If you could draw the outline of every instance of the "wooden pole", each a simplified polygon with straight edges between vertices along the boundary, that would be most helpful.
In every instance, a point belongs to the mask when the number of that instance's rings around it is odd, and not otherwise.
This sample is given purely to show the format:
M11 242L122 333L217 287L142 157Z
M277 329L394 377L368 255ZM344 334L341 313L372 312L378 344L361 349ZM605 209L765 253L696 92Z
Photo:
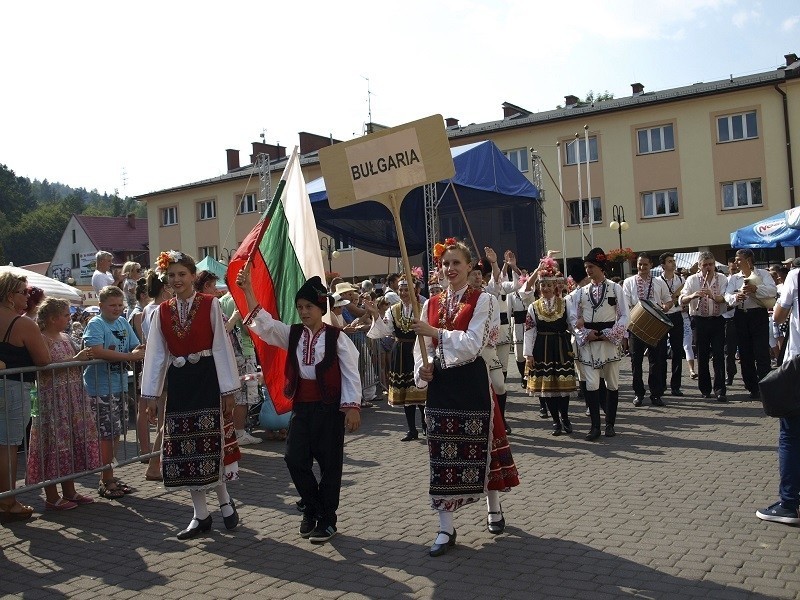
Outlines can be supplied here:
M415 288L413 284L414 279L411 270L410 260L408 255L399 211L400 203L397 198L396 193L393 192L389 194L390 208L394 220L403 263L403 269L406 279L409 284L409 292L411 296L412 304L412 308L415 320L419 321L421 310ZM428 356L423 336L419 335L417 337L424 367L428 365Z

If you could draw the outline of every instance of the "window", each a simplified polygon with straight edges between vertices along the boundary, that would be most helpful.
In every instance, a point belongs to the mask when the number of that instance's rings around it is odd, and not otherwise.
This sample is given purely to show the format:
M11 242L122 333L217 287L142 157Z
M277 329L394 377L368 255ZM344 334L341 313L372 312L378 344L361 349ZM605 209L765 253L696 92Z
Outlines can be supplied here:
M581 201L582 206L580 208L577 200L569 202L569 226L576 226L580 225L581 210L584 225L589 224L589 203L587 198ZM602 223L602 213L600 196L592 198L593 214L592 224Z
M722 208L725 210L756 206L762 206L762 202L761 182L759 178L754 180L747 180L724 183L722 185Z
M577 163L576 156L576 148L579 153L579 159L581 163L586 163L586 143L585 139L582 138L576 139L566 144L566 165L574 165ZM594 162L598 160L597 143L597 138L595 136L589 138L589 153L590 161Z
M199 211L199 220L204 220L215 219L216 217L215 200L209 200L207 201L203 201L198 203Z
M750 112L717 117L718 142L725 142L756 138L758 135L757 120L755 111Z
M71 267L72 269L76 269L80 268L80 254L74 252L71 256Z
M336 250L344 251L348 250L352 250L353 248L349 241L342 238L335 239L335 244Z
M673 124L637 130L638 148L638 154L644 154L674 150L674 141Z
M675 215L679 213L679 206L677 189L671 189L667 190L663 190L648 192L642 194L643 211L642 213L644 218L648 218Z
M72 231L72 243L75 244L76 242L76 231L74 228Z
M177 224L178 221L177 216L177 206L173 206L162 209L162 226L169 226Z
M202 247L199 247L198 255L200 260L208 256L216 260L218 257L217 246L206 246Z
M501 212L501 227L503 233L513 233L515 230L513 213L513 209L503 209Z
M257 206L256 195L252 193L246 194L241 198L239 206L239 214L253 213L257 211Z
M517 167L520 172L528 172L528 152L526 148L521 148L512 150L504 151L504 154L515 167Z

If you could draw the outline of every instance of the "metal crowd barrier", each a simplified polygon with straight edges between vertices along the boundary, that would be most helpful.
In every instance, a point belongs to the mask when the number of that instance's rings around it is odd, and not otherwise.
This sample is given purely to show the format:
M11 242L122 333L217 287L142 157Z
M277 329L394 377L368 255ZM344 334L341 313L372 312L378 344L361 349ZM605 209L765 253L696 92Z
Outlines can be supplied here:
M11 474L18 484L15 490L0 492L0 499L99 472L111 466L115 468L157 456L158 452L141 454L136 425L136 414L139 398L139 369L131 371L127 362L110 362L98 359L89 361L74 361L50 364L44 367L29 367L0 370L0 420L4 421L7 430L14 416L7 400L12 386L21 386L23 397L23 418L25 429L23 442L17 450L17 471ZM100 411L85 389L83 382L83 369L90 365L98 365L98 372L95 376L95 389L103 368L107 377L114 376L124 380L123 390L120 395L121 413L121 427L111 426L111 438L120 437L112 463L100 464ZM31 451L32 429L40 432L36 440L39 458L38 469L44 480L28 484L28 461ZM27 408L32 384L23 381L23 374L37 373L38 415L31 416ZM54 376L59 372L70 368L80 375L80 386L61 385ZM55 463L46 461L45 440L42 433L52 436L51 440L56 449ZM83 469L76 472L76 453L98 464L97 468ZM13 448L9 448L7 470L11 470ZM70 441L67 452L59 451L65 438ZM73 440L82 440L82 447L74 447ZM56 394L62 395L58 402L52 401ZM89 419L95 426L90 428L86 423ZM93 455L91 448L95 448L99 454ZM152 440L154 435L148 425ZM65 407L69 414L62 414Z
M361 378L362 390L365 394L363 401L371 401L376 395L378 386L388 391L385 365L386 361L382 359L386 351L380 340L369 339L364 332L346 332L359 352L359 371ZM371 396L367 397L369 391Z

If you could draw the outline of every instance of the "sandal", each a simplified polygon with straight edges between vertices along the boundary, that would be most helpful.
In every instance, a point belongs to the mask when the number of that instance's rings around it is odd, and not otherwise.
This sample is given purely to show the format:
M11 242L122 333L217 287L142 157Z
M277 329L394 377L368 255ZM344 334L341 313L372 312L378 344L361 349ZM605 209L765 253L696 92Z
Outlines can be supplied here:
M75 502L62 497L55 502L45 501L45 509L48 511L64 511L74 509L79 505Z
M68 501L76 503L78 505L85 505L94 503L93 498L77 493L73 497L69 498L65 496L63 498Z
M698 379L698 375L696 372L692 371L690 371L690 378L694 380Z
M117 499L122 498L125 494L124 492L113 479L108 481L101 481L98 488L98 492L101 497L108 499Z
M11 504L0 504L0 523L4 524L9 522L27 520L32 516L34 510L31 506L24 505L13 499ZM18 510L13 510L11 509L18 508Z
M117 488L121 490L124 494L128 494L136 490L124 483L121 479L115 477L111 480L116 484Z

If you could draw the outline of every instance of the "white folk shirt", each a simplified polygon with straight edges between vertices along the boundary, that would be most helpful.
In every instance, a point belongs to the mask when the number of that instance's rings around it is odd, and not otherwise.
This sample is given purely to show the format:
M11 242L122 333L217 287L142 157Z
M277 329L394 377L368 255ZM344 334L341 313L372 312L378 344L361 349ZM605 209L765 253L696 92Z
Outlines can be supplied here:
M491 330L494 323L500 324L496 304L489 293L482 293L478 300L466 331L458 330L440 330L437 349L434 349L432 338L424 337L428 360L431 361L435 355L441 359L441 368L450 368L466 364L475 361L489 341ZM419 370L423 365L419 345L415 343L414 350L415 365L414 369L416 386L422 388L427 388L427 383L419 378ZM420 321L428 323L428 300L422 310ZM460 300L467 287L455 292L456 299Z
M639 303L640 298L649 300L655 304L660 308L665 304L672 301L671 295L665 282L659 278L651 276L646 280L636 274L625 279L622 286L626 306L629 310Z
M678 302L678 297L676 293L686 281L679 274L675 273L670 281L663 273L658 279L664 282L667 287L674 304L665 314L670 314L683 311Z
M512 321L511 309L509 303L510 295L515 293L520 289L521 285L518 279L509 281L503 269L500 274L499 280L495 280L494 273L490 278L484 289L484 291L496 298L498 304L496 309L498 322L500 322L500 314L506 314L508 322L506 325L500 325L500 330L497 344L507 344L511 342L510 328Z
M359 352L347 334L340 333L337 342L337 350L341 376L341 393L340 408L361 408L362 388L358 367ZM304 379L316 380L315 366L324 359L326 331L328 326L324 326L315 336L308 327L304 328L295 352L298 360L299 376ZM247 325L266 343L288 350L290 326L276 319L262 307Z
M783 284L782 293L778 303L782 308L791 309L789 320L789 331L786 352L784 358L784 362L788 362L800 353L800 312L798 308L798 277L800 277L800 269L794 269L789 272Z
M715 296L720 295L724 295L727 283L727 278L723 275L719 273L714 273L712 278L707 281L704 280L704 276L702 272L689 276L681 293L681 298L687 297L703 288L710 289ZM727 310L727 306L725 302L719 303L711 298L695 298L689 301L689 312L690 316L701 317L711 317L722 316Z
M741 272L731 276L728 279L725 294L726 302L735 308L747 309L762 308L754 299L753 295L749 295L742 303L735 298L744 285L745 276ZM761 269L754 269L751 274L757 275L761 280L761 284L757 286L754 296L760 298L775 298L777 294L777 290L774 280L768 271Z

